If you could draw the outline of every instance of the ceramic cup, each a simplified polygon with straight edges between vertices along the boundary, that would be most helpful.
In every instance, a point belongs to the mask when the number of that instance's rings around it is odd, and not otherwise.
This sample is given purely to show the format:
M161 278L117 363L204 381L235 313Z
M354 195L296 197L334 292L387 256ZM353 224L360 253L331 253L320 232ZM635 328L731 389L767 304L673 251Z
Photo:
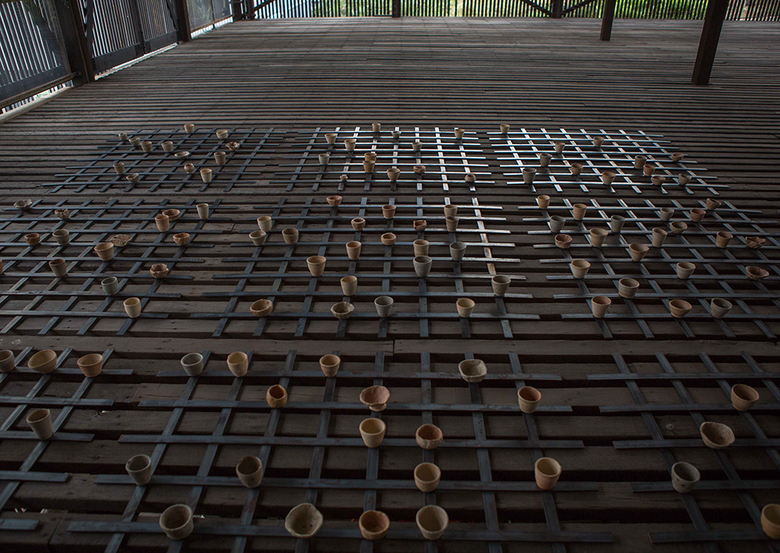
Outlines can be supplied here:
M152 475L152 462L150 457L146 455L140 454L132 457L128 460L125 466L126 471L137 486L145 486L150 482Z

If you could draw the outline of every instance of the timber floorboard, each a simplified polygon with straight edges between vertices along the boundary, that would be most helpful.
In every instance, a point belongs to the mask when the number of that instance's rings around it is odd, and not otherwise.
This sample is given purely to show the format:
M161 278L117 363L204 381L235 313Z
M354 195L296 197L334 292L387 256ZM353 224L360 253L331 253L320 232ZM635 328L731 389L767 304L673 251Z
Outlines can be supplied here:
M0 551L127 551L466 552L673 553L779 551L760 531L760 507L780 501L780 391L777 387L780 321L777 163L780 152L780 34L773 23L726 22L709 87L689 85L702 22L616 20L611 42L599 42L599 20L362 18L237 22L0 121L0 189L6 196L0 222L0 346L18 357L20 367L0 377L0 523L30 527L0 530ZM387 425L386 442L377 451L364 448L356 428L371 412L357 400L362 388L385 384L393 396L380 417ZM648 243L665 205L690 226L636 264L627 256L630 241ZM160 511L182 501L196 508L196 533L182 544L167 541L156 525ZM288 537L281 523L294 504L314 502L327 520L320 535L309 541ZM415 511L426 504L439 504L449 512L451 526L438 543L424 543L414 525ZM158 151L167 137L193 152L190 160L216 172L208 187ZM382 542L360 540L356 518L372 507L388 513L392 530ZM689 461L701 471L700 488L684 497L668 485L672 462ZM343 298L338 278L357 273L356 316L338 324L328 310ZM704 420L729 424L737 439L726 451L704 448L698 428ZM54 440L33 441L24 416L39 407L50 407L58 425ZM533 462L544 455L558 459L564 472L553 493L535 488ZM249 492L235 478L236 461L255 454L266 464L263 485ZM535 147L547 152L558 139L568 144L531 188L522 184L521 165L538 166ZM150 485L137 490L123 470L129 456L152 455L156 469ZM422 461L437 463L444 475L435 494L416 490L411 471ZM428 238L435 268L426 280L412 270L412 240ZM629 168L636 153L650 154L668 178L661 188ZM754 386L762 398L749 413L736 412L728 392L736 382ZM623 234L610 234L602 248L590 247L588 229L607 226L613 213L629 217ZM133 236L109 264L98 261L91 246L121 232ZM436 422L446 437L440 448L423 452L413 438L422 422ZM42 376L25 368L31 353L43 348L61 355L56 371ZM457 364L470 356L486 361L489 375L480 384L465 384ZM562 214L575 243L570 250L555 249L546 219ZM86 380L76 366L77 358L96 351L108 357L103 374ZM518 412L517 390L526 384L542 390L543 402L533 415ZM222 168L210 156L225 145L213 132L225 128L242 145ZM207 354L206 370L195 379L183 374L178 360L190 350ZM238 380L226 370L226 356L238 350L251 353L250 373ZM277 221L265 244L257 248L246 238L261 214ZM156 150L147 155L116 139L118 131L152 139ZM709 316L710 298L730 297L735 308L722 323ZM681 323L670 316L666 303L677 296L690 300L694 311ZM158 233L153 216L172 206L183 213L168 232ZM642 281L635 301L619 298L616 281L625 275ZM592 318L588 301L600 293L614 302L604 322ZM290 403L272 410L264 400L269 385L284 384ZM331 351L343 357L337 377L325 378L317 360ZM383 293L394 296L394 317L381 322L372 301ZM411 137L421 136L426 177L414 177ZM120 158L144 177L132 187L110 168ZM598 173L610 164L621 169L616 193L600 185ZM724 204L694 225L688 214L712 196ZM274 298L274 313L260 321L248 311L254 299ZM478 304L472 319L458 319L453 305L458 297L472 297ZM145 302L140 319L125 318L121 301L135 294ZM567 263L580 256L593 264L585 281L572 279ZM505 299L492 295L491 274L515 277ZM459 205L458 233L444 231L443 204ZM375 146L381 154L374 176L365 177L361 153ZM329 258L324 277L310 277L305 258L319 254ZM46 264L53 256L66 258L70 276L54 280ZM447 245L456 239L469 243L465 261L451 262ZM99 280L117 274L123 290L107 299ZM678 260L698 264L690 281L675 278ZM169 264L171 275L158 281L147 272L154 260ZM284 245L279 229L294 226L301 230L298 245ZM744 275L750 264L767 269L771 276L757 283ZM363 241L360 261L347 259L345 243ZM691 189L674 185L674 177L686 171L696 175ZM583 224L570 218L575 201L589 205ZM49 233L69 229L72 243L59 248ZM589 163L578 181L566 169L574 159ZM396 163L403 171L395 190L384 172ZM726 250L713 243L718 230L735 234ZM343 137L357 136L356 158L344 154ZM19 212L10 205L21 197L34 200L32 211ZM760 251L744 247L749 235L768 238ZM194 239L186 246L173 245L172 234L187 231ZM41 232L43 243L30 248L23 239L27 232ZM349 221L360 215L369 220L365 231L355 233ZM393 230L397 245L381 246L378 235ZM212 204L208 220L196 216L197 202ZM323 135L338 128L338 144L329 150ZM345 199L338 208L327 206L325 196L339 193ZM537 193L553 197L548 211L537 208ZM383 219L381 205L398 205L395 219ZM411 228L415 218L429 221L424 234ZM70 220L55 219L57 207L71 209ZM316 154L330 151L330 164L321 168ZM608 137L602 150L590 145L595 135ZM454 139L453 126L468 131L462 142ZM198 129L189 137L180 128L189 121ZM499 134L498 123L511 123L509 136ZM687 154L681 164L669 160L674 151ZM477 174L473 187L463 182L469 170Z

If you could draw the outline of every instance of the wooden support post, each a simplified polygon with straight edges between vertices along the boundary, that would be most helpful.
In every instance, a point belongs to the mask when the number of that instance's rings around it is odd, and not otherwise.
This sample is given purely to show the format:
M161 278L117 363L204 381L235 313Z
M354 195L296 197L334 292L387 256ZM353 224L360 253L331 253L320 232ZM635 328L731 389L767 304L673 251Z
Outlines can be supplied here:
M175 24L177 35L177 40L180 42L186 42L191 40L191 28L187 0L173 0L174 2L176 18Z
M244 10L243 19L249 20L253 20L256 18L254 8L254 0L244 0Z
M400 18L401 16L401 0L392 0L392 10L391 14L393 18Z
M603 10L601 31L600 38L601 41L610 41L616 5L616 0L606 0L604 6Z
M60 24L64 44L71 72L77 75L72 79L75 87L95 80L94 66L92 60L91 50L88 43L78 0L69 0L65 2L53 1Z
M692 84L700 86L704 86L708 85L712 70L721 31L728 7L729 0L709 0L705 17L696 60L692 77Z
M553 18L561 18L563 10L563 0L551 0L551 12Z
M232 0L233 21L243 20L245 17L243 6L243 0Z

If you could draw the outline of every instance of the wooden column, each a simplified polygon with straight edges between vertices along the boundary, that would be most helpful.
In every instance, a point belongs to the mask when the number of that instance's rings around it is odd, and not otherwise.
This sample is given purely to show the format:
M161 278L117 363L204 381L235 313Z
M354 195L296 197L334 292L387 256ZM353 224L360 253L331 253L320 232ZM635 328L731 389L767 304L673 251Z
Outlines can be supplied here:
M72 79L75 87L95 80L95 75L91 52L86 36L78 0L66 0L65 2L53 1L60 24L67 57L71 70L76 76Z
M563 0L551 0L551 10L553 18L561 18L563 10Z
M191 40L191 28L187 0L174 0L176 19L175 23L177 34L177 40L180 42L186 42Z
M254 0L244 0L244 19L251 20L255 20L255 11L253 10L254 6Z
M721 31L728 7L728 0L709 0L705 17L696 60L692 77L692 83L695 85L703 86L708 85L711 74Z
M602 18L602 22L600 40L605 41L610 41L616 5L616 0L606 0L604 6Z
M391 13L393 18L400 18L401 16L401 0L392 0L392 11Z
M232 0L233 18L234 21L244 20L244 16L243 1L241 0Z

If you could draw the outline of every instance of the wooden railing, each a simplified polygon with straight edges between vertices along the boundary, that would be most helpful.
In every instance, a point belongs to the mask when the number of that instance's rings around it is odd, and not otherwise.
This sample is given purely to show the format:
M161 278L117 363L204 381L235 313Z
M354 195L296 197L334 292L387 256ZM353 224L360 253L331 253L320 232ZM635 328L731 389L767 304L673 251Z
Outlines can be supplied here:
M190 40L192 28L210 25L233 14L230 0L0 0L0 110L16 106L37 93L71 82L81 84L95 79L96 75L176 42Z
M600 18L607 0L398 0L399 16L420 17L587 17ZM242 11L238 18L278 18L364 16L392 16L393 0L241 0ZM703 19L706 11L708 0L619 0L616 4L615 17L619 19ZM730 0L727 15L727 20L780 21L780 0Z

